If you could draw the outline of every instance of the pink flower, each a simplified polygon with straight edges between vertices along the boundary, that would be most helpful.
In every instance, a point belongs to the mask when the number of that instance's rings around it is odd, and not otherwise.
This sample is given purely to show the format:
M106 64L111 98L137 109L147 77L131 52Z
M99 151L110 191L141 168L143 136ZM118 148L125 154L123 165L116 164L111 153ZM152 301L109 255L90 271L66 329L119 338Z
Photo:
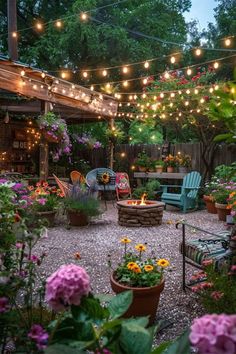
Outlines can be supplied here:
M234 272L236 271L236 265L232 265L231 267L231 271Z
M200 318L194 320L191 328L191 332L189 338L193 346L197 349L199 354L236 354L236 315L223 315L225 314L218 315L212 314L214 315L206 315Z
M39 261L39 258L35 255L30 255L32 256L28 257L28 260L34 263L37 263L38 265Z
M64 310L67 306L72 305L79 305L83 296L87 296L90 290L90 279L88 275L85 270L81 267L73 264L63 265L48 278L46 284L46 293L45 297L50 306L56 311Z
M37 202L41 205L45 205L47 200L46 198L40 198L36 200L38 201Z
M202 261L202 266L206 267L213 264L213 260L211 259L206 259Z
M10 306L9 307L9 302L7 297L0 297L0 313L3 313L8 311Z
M23 243L17 242L15 245L16 248L18 249L22 249L24 245Z
M48 340L49 335L48 334L43 328L41 325L35 324L31 327L29 334L28 332L28 337L35 341L38 349L41 350L46 348Z
M221 299L224 295L224 293L219 291L213 291L210 296L215 300L217 301Z

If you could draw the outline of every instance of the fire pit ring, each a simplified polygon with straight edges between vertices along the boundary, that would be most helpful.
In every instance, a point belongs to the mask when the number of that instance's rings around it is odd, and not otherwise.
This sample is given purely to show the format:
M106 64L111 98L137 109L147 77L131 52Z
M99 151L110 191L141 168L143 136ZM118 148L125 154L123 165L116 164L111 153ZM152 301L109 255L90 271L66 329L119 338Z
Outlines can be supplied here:
M162 219L165 203L156 201L146 200L144 206L140 200L123 200L117 202L118 214L118 221L119 225L129 227L146 227L157 226L162 223Z

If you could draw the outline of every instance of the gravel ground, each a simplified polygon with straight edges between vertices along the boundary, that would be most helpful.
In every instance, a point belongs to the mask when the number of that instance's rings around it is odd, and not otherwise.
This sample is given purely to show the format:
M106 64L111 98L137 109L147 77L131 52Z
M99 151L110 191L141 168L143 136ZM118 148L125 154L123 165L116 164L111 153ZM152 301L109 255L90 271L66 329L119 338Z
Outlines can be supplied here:
M84 267L90 275L92 287L94 293L113 293L110 287L109 278L110 271L107 265L107 254L111 255L114 268L119 260L123 250L122 245L118 242L122 237L126 236L133 240L134 244L147 242L148 246L147 252L154 250L158 258L165 258L169 260L171 264L165 275L166 282L164 291L161 296L157 317L157 321L163 321L164 328L157 334L156 343L173 339L180 334L191 323L192 319L204 313L204 312L195 295L188 291L185 295L181 288L182 274L182 259L179 250L179 243L181 239L181 230L175 229L175 222L183 218L189 223L195 226L201 227L206 230L216 232L224 229L223 223L218 221L217 215L208 214L206 211L199 211L183 214L175 209L168 209L164 213L163 220L163 224L157 227L139 228L129 228L119 226L117 222L117 211L115 206L109 202L107 210L100 218L93 220L89 226L83 227L72 227L68 230L65 226L65 221L63 216L59 218L57 226L48 230L48 235L36 245L36 253L39 254L44 251L48 254L41 267L43 273L47 276L57 269L60 265L74 262ZM193 239L197 238L199 234L193 229L188 230L188 238ZM76 252L80 252L81 258L78 262L73 258ZM189 275L194 270L188 266Z

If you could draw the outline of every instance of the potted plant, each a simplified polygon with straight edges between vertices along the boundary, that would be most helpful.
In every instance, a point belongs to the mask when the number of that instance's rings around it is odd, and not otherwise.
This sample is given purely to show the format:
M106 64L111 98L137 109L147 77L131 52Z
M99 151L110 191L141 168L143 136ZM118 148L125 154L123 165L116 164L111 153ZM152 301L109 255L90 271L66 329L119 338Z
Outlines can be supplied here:
M121 261L116 269L113 269L110 279L112 289L116 293L120 293L129 290L133 290L133 300L131 305L123 317L151 316L149 318L149 324L154 322L155 317L158 306L161 293L164 288L164 281L163 272L165 267L169 266L169 262L164 259L157 260L153 255L145 260L143 254L146 250L146 245L138 244L134 247L135 253L127 250L127 245L132 241L128 238L124 238L120 241L124 246L124 254ZM109 258L109 264L112 268L111 260Z
M148 156L145 152L146 151L142 151L142 152L138 154L138 158L136 160L136 164L140 172L146 172L148 170L150 162L150 158Z
M190 167L191 169L191 157L188 155L186 155L182 154L184 155L179 154L177 157L179 168L179 173L187 173L189 169Z
M204 192L203 199L206 205L207 211L208 213L217 214L217 211L215 205L215 200L212 194L212 191L216 190L218 186L219 182L216 178L213 177L211 181L206 183L204 187Z
M162 173L164 168L164 161L160 160L157 160L155 164L155 168L157 173Z
M165 158L164 163L164 164L167 170L167 173L173 173L174 171L174 169L178 164L176 157L174 157L174 156L170 154Z
M72 187L72 189L67 197L65 197L64 201L67 212L68 221L71 226L84 226L88 225L90 217L99 215L100 211L100 206L99 202L96 197L96 191L93 185L88 188L84 185L77 184Z
M48 226L54 226L56 212L60 205L60 199L62 196L61 192L57 188L49 186L47 182L41 181L36 184L36 187L30 186L28 187L30 191L30 196L32 203L31 209L33 213L38 218L47 220Z
M148 167L149 172L155 172L156 168L156 160L150 158L149 163L149 169Z
M154 179L155 180L151 180L144 185L139 187L135 188L132 194L133 198L136 199L141 199L141 197L145 192L147 195L148 200L157 200L158 198L158 193L160 193L160 183L158 180Z
M226 216L231 214L231 210L228 205L228 200L230 192L229 189L226 189L226 185L225 184L221 184L223 185L218 186L218 189L212 192L213 198L214 196L216 210L217 210L218 217L220 221L226 221Z

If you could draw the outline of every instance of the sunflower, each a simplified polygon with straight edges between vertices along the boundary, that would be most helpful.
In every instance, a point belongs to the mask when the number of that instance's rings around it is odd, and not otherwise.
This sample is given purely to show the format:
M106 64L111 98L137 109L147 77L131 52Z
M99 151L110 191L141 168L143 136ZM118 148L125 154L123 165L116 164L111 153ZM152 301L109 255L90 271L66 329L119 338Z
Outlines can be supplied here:
M133 272L137 273L141 273L141 269L136 263L135 265L132 269Z
M134 267L139 266L134 262L130 262L127 264L127 268L130 270L133 270Z
M101 175L101 180L100 178L101 183L105 184L109 183L110 179L110 177L109 173L105 172Z
M157 265L164 268L170 265L169 261L165 259L161 259L157 261Z
M146 272L149 272L153 271L154 267L151 265L146 265L145 264L144 269Z
M144 252L146 250L146 246L142 244L137 244L135 247L135 249L141 252Z
M132 241L128 238L125 237L121 239L120 242L126 244L131 242Z

